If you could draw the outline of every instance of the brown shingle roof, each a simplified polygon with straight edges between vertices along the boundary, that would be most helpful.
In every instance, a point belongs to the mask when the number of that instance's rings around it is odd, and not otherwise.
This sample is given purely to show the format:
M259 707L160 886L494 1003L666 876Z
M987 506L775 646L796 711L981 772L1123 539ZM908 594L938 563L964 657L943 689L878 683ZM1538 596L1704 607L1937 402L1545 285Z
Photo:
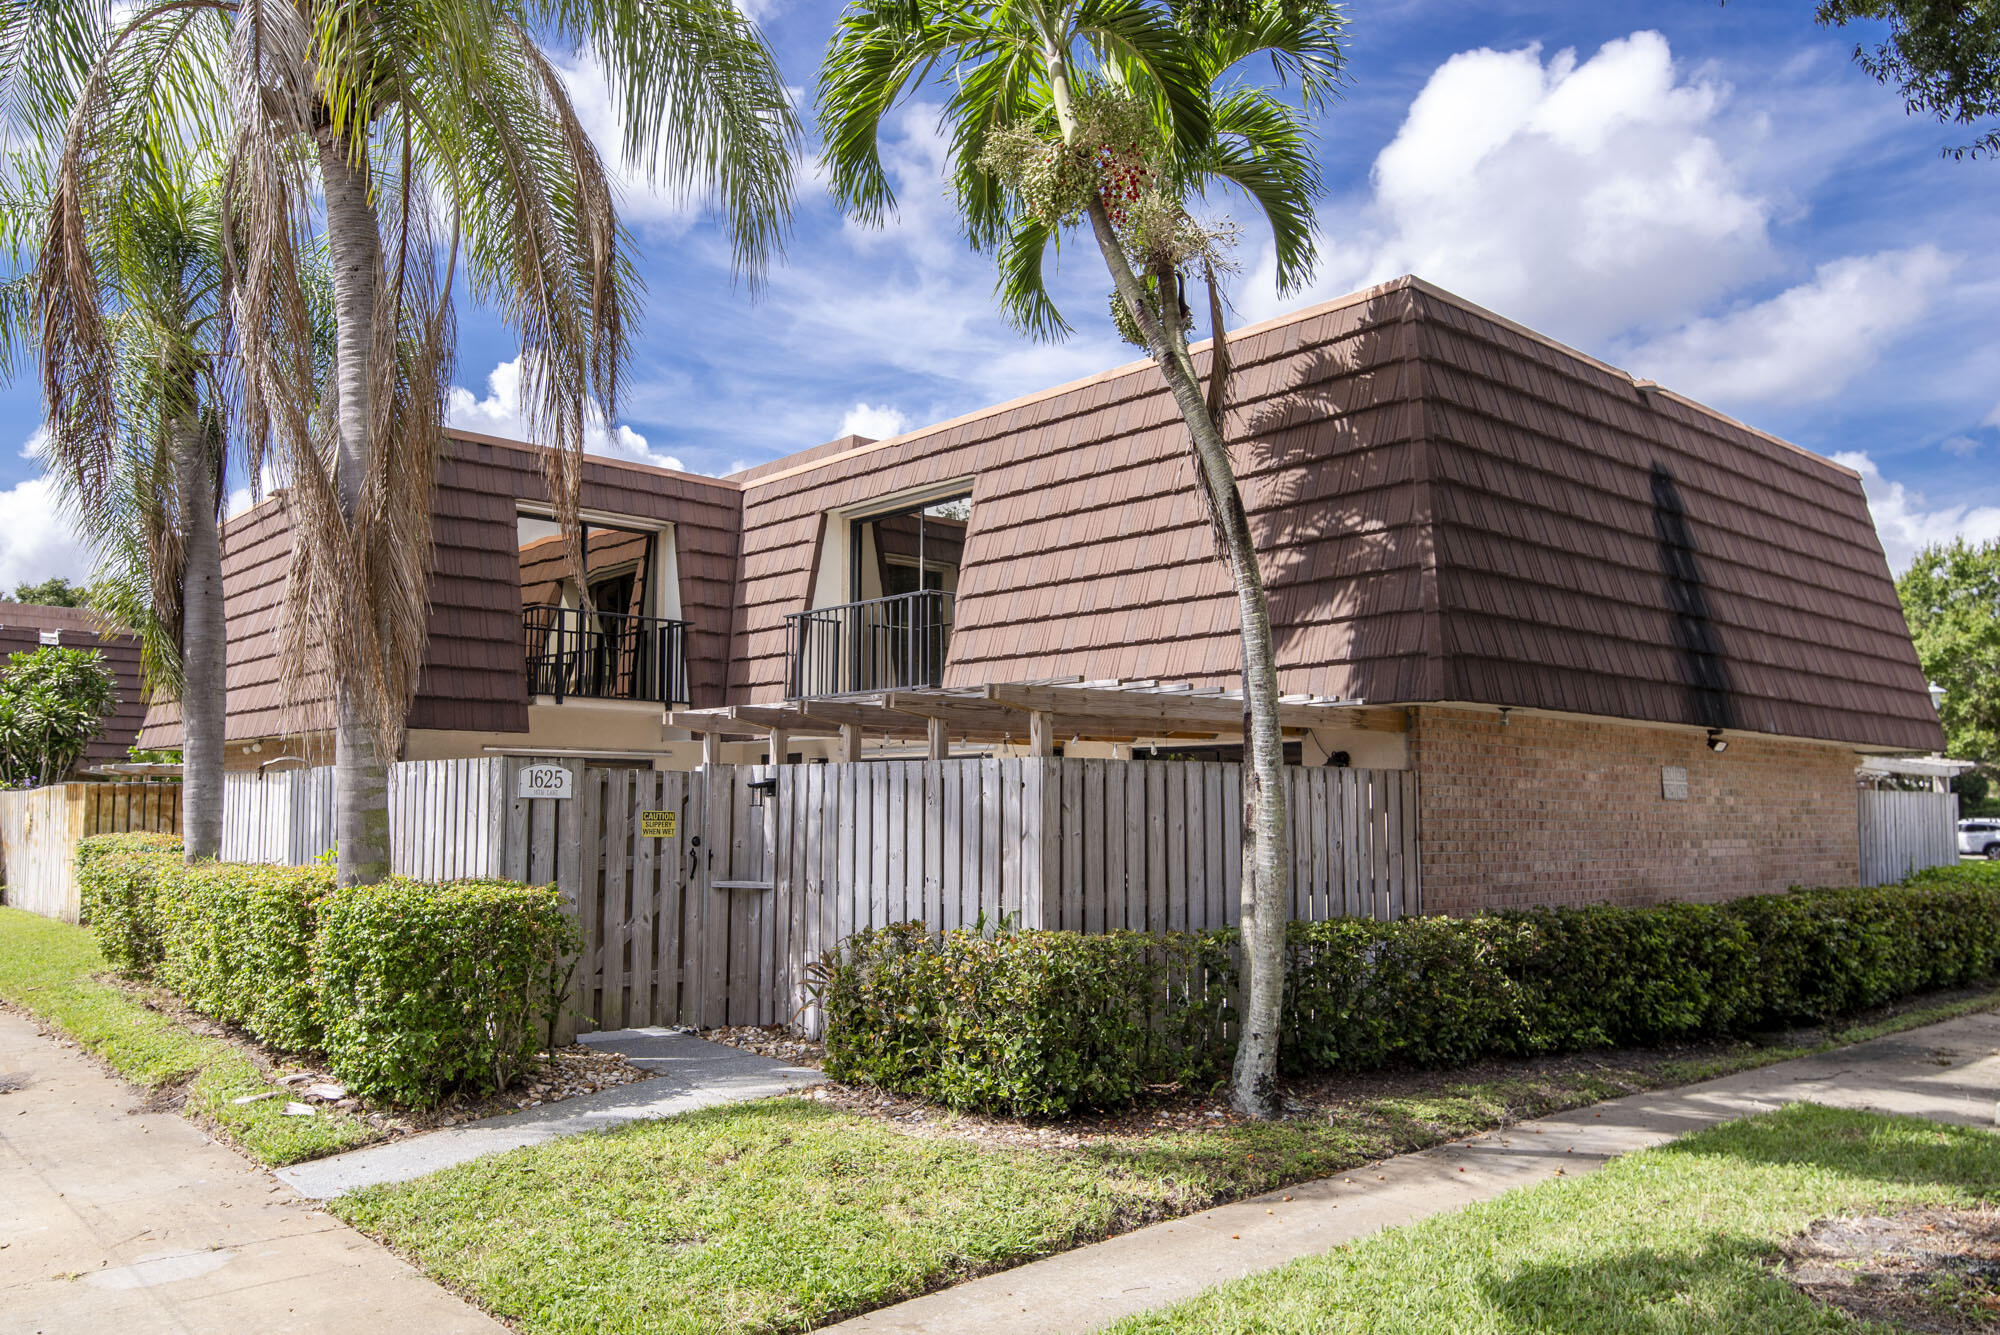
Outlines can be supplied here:
M440 472L433 519L436 554L425 664L408 721L411 728L506 732L526 731L528 705L522 659L517 501L547 503L538 449L523 443L452 431ZM721 704L724 655L733 587L739 492L722 480L592 457L584 465L582 504L587 509L674 523L680 578L681 616L690 623L688 644L690 691L696 704ZM281 495L230 521L225 532L224 578L229 630L229 738L272 737L288 725L277 656L277 626L291 539ZM164 702L149 715L145 735L150 745L178 745L180 732L176 707Z
M0 602L0 664L17 652L32 652L41 647L41 631L57 630L62 646L98 650L114 679L119 704L95 740L85 750L82 767L127 760L146 713L146 696L141 676L140 647L137 635L124 630L103 631L98 616L87 609Z
M1673 394L1641 389L1626 374L1408 277L1230 336L1236 369L1228 428L1270 595L1282 689L1385 703L1445 700L1532 707L1924 750L1943 744L1856 474ZM845 438L720 480L595 459L586 464L586 507L675 521L695 705L776 700L785 691L785 614L808 607L825 513L967 476L973 479L947 685L1057 677L1148 677L1235 686L1239 672L1235 601L1195 499L1182 424L1150 363L1137 363L882 442ZM533 448L464 434L441 475L431 647L411 726L507 731L523 727L514 500L544 498ZM280 505L267 505L229 526L231 737L277 731L278 690L269 642L288 544Z
M1627 375L1412 278L1235 334L1230 438L1265 570L1284 690L1390 701L1461 700L1928 749L1942 742L1857 476L1834 464L1671 394L1641 391ZM806 607L823 512L967 474L975 478L947 685L1073 674L1235 683L1239 668L1234 600L1193 494L1185 434L1153 367L1141 362L927 429L845 451L815 450L744 476L744 562L729 683L733 702L769 700L784 692L784 613Z

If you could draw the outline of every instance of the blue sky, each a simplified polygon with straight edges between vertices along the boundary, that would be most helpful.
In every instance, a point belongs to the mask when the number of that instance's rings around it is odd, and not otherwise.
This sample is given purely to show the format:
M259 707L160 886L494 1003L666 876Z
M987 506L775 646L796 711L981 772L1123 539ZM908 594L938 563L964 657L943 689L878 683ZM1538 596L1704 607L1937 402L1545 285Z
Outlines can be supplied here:
M1602 4L1409 0L1351 7L1351 89L1316 125L1327 173L1320 276L1311 290L1281 299L1272 291L1265 238L1249 227L1233 296L1243 324L1409 271L1863 472L1891 564L1901 568L1917 544L1953 533L2000 537L2000 280L1985 263L2000 208L2000 165L1941 159L1953 129L1904 115L1898 97L1862 75L1847 58L1857 35L1816 28L1810 2ZM943 198L934 108L917 103L893 123L887 156L903 202L896 224L877 231L848 225L808 173L788 258L754 297L728 272L727 250L696 207L632 184L624 197L648 291L626 401L599 441L606 452L720 473L856 430L874 436L936 420L1130 359L1103 316L1106 281L1093 250L1075 245L1056 285L1078 334L1055 346L1024 340L993 313L991 263L966 249ZM88 568L54 515L34 461L0 447L0 583ZM516 433L511 339L492 319L463 318L453 417L462 427ZM774 42L787 77L805 96L839 7L833 0L744 0ZM591 71L572 62L580 110L607 146L616 128ZM0 393L15 441L28 443L41 419L34 393L20 384ZM1240 203L1221 210L1254 224Z

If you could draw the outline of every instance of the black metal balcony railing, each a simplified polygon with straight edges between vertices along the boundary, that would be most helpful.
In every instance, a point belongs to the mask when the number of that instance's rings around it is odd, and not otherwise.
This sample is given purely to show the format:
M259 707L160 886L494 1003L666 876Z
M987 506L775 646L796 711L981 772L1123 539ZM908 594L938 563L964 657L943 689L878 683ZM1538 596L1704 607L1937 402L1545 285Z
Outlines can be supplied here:
M788 614L788 698L817 698L941 685L952 624L953 594L936 589L915 592Z
M559 702L568 697L631 700L674 704L687 702L685 646L687 622L676 620L584 610L545 603L523 607L524 654L530 695L551 695Z

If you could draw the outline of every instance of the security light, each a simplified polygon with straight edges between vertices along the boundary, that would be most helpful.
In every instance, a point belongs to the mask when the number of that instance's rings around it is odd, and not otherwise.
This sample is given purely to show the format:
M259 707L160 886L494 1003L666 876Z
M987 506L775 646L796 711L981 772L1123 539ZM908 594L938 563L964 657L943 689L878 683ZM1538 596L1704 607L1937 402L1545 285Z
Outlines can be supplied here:
M1706 742L1707 747L1712 751L1719 754L1727 750L1729 743L1722 735L1720 729L1710 729L1707 735Z

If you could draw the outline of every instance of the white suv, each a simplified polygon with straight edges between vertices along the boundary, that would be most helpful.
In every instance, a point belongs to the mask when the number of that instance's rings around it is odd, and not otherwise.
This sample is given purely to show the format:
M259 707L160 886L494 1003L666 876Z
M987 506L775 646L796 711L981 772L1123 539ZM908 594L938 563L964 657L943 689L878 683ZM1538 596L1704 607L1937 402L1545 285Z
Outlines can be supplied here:
M1990 818L1971 818L1962 820L1958 824L1958 848L1961 855L1983 855L1989 859L2000 858L2000 819Z

